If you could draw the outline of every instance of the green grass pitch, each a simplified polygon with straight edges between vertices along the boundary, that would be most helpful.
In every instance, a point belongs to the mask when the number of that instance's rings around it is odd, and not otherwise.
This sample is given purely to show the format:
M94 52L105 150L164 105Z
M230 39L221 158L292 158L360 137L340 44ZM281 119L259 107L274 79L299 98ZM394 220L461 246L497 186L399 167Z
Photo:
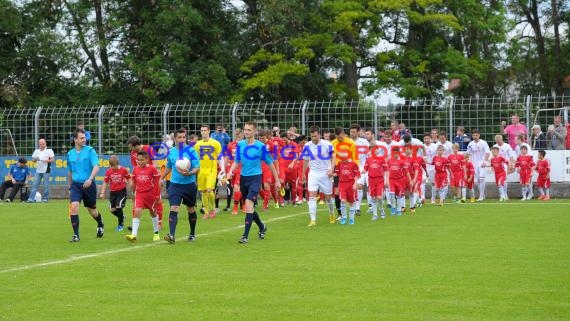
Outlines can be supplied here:
M566 200L520 202L513 199L506 203L449 204L442 208L426 205L415 213L373 222L367 214L358 217L355 226L328 225L325 206L319 205L318 228L308 229L307 205L270 210L260 215L269 224L266 240L256 240L257 228L253 226L249 245L237 244L243 228L243 215L233 216L223 212L214 220L198 220L196 243L184 241L188 233L187 213L180 214L177 244L152 243L151 220L146 212L143 217L138 242L133 244L124 240L125 233L115 232L116 219L109 214L105 202L98 202L107 227L104 239L95 239L95 222L81 209L81 243L68 243L72 230L68 219L66 201L55 201L45 204L0 203L0 216L3 239L0 246L0 320L391 320L570 320L570 203Z

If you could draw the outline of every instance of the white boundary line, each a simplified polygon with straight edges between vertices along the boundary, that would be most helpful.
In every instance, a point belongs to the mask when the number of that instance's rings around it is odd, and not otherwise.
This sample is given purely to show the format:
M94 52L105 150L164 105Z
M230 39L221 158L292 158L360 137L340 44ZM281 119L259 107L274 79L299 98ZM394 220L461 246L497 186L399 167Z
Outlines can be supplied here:
M164 245L166 242L155 242L146 244L139 245L118 249L105 251L101 252L69 257L69 258L45 262L43 263L32 264L14 267L0 270L0 274L29 270L56 265L59 265L87 259L99 257L136 250L158 245ZM204 237L212 235L220 234L232 231L239 230L244 228L242 223L242 225L201 234L198 234L197 237ZM264 220L264 222L270 223L308 214L307 212L300 213L277 217Z

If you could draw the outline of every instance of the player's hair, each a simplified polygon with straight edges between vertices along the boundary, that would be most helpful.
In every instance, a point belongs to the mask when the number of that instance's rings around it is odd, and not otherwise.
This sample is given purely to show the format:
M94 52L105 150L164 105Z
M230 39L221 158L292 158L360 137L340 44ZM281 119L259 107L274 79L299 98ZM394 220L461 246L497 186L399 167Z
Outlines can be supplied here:
M540 155L544 157L545 157L546 153L547 152L543 150L539 150L538 153Z
M438 145L437 148L437 150L441 150L439 149L444 150L444 146L442 145Z
M452 146L452 148L454 148L459 149L460 147L458 143L454 143Z
M320 134L320 128L317 126L311 126L309 129L309 131L311 134L316 132Z
M76 128L73 133L74 138L77 138L79 133L81 133L85 134L85 131L81 129L77 128Z
M430 137L431 139L431 133L427 132L428 133L425 133L423 137Z
M465 130L464 126L458 126L456 130L456 131L460 131L465 132Z
M175 137L179 134L185 134L187 133L186 129L182 128L181 128L177 130L176 129L175 136Z
M118 157L115 155L111 155L109 158L109 165L115 167L113 166L117 166L119 163Z
M208 128L206 129L209 130L210 130L210 126L205 124L202 124L200 127L200 129L204 127Z
M330 133L329 138L332 142L334 139L335 141L336 137L335 133Z
M523 149L528 150L527 146L523 145L519 148L522 150Z
M465 153L464 156L466 158L470 158L470 154L469 153Z
M389 129L384 131L384 136L389 136L391 139L392 134L393 134L392 130Z
M147 152L143 150L142 150L138 152L137 151L137 156L143 156L144 158L148 158L149 156Z
M249 125L253 127L255 129L257 129L257 125L255 121L249 121L245 123L245 125Z
M479 129L473 129L472 132L472 134L480 134L480 133Z
M359 124L355 123L354 123L350 125L349 129L357 129L355 130L360 131L360 127L361 128Z
M405 135L404 134L403 139L404 143L410 143L411 141L411 135L407 135L409 134Z
M27 164L27 162L26 158L22 157L21 156L18 160L18 163L25 164Z
M127 143L130 146L136 146L141 145L141 141L139 137L137 136L132 136L128 138ZM178 131L177 132L178 134Z
M81 125L85 125L85 122L83 120L79 120L77 123L77 126Z
M442 136L447 137L446 131L444 130L443 130L439 132L438 135L438 136Z
M366 127L365 132L371 132L372 134L376 133L373 131L375 130L371 128L367 128Z
M298 138L299 141L306 141L307 139L308 138L304 135L299 135Z
M500 150L499 147L495 146L494 146L490 149L499 151Z
M337 135L337 136L341 134L344 134L344 128L340 127L336 127L334 131L335 131L335 135Z
M329 133L330 135L331 131L327 129L324 129L323 132L323 134L328 133Z
M199 137L195 134L191 134L188 138L189 142L190 141L197 139Z
M285 131L281 131L279 135L279 137L284 139L288 138L288 136L286 132Z

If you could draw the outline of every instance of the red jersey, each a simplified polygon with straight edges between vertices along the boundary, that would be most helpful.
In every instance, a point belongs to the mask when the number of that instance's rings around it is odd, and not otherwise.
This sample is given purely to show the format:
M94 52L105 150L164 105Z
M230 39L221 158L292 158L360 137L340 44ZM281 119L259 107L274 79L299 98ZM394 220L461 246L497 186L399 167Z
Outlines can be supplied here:
M467 161L465 162L466 172L466 178L469 178L474 176L475 174L475 169L473 163L469 161Z
M403 163L403 167L405 171L405 172L409 173L410 177L413 177L414 175L414 168L413 157L411 156L401 156L401 159Z
M423 169L425 169L425 162L423 157L421 156L415 156L417 157L413 157L413 160L414 172L417 173L417 178L416 176L417 181L421 181L423 176ZM414 178L413 173L411 176L412 180Z
M270 140L273 149L276 149L277 153L279 159L281 159L281 150L285 145L284 141L279 137L274 137Z
M280 158L279 163L282 169L283 168L288 168L288 167L294 160L296 158L299 156L298 151L298 144L293 141L290 141L286 146L288 147L282 150L282 155L281 154L281 149L280 152L280 156L285 156L283 157L285 158Z
M535 166L532 155L522 155L517 158L516 164L515 162L515 167L520 168L520 173L529 174L531 173L531 169Z
M499 175L506 174L505 167L505 165L508 165L508 161L503 157L502 156L499 156L491 158L491 166L493 169L496 175Z
M546 159L541 159L543 160L538 160L536 166L536 171L537 171L539 175L543 176L549 174L550 172L550 161Z
M336 165L335 169L335 173L338 177L340 182L354 182L354 178L360 177L360 171L358 165L353 161L341 161Z
M461 154L452 154L448 156L448 159L450 164L450 168L451 172L455 173L459 172L463 172L465 165L465 159L463 155Z
M138 151L131 151L130 154L131 164L133 167L133 169L137 167L138 167L137 160L137 155ZM151 156L149 152L149 145L142 145L142 147L141 151L144 151ZM152 160L152 157L151 158Z
M388 165L384 157L368 157L364 165L364 170L368 172L368 177L371 178L384 178L384 173L389 170Z
M391 158L387 163L389 170L389 179L392 180L402 180L406 177L406 173L404 170L404 164L402 160L400 159Z
M130 176L127 169L121 166L117 168L110 167L106 172L104 178L104 182L108 184L112 192L120 191L126 188L126 181L130 179Z
M159 191L159 183L160 175L158 171L154 166L148 164L143 167L137 166L133 171L132 175L136 192L140 193L151 192L155 192Z
M447 171L448 168L449 170L450 163L448 158L443 156L437 156L437 155L433 157L432 163L434 166L436 174L437 173L443 173Z

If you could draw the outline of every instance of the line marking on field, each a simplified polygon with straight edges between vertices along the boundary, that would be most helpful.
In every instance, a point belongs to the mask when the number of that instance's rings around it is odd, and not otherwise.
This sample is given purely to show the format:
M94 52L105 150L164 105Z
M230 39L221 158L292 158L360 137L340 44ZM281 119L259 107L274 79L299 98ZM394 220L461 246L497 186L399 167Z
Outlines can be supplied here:
M121 253L145 248L165 244L165 242L155 242L151 243L123 248L88 254L76 256L72 256L68 258L45 262L43 263L32 264L9 268L8 269L0 270L0 274L29 270L56 265L59 265L87 259L99 257ZM243 224L238 226L223 229L197 235L198 238L239 230L244 228ZM300 213L277 217L265 220L264 222L270 223L308 214L307 212ZM180 239L185 239L188 237L186 236Z

